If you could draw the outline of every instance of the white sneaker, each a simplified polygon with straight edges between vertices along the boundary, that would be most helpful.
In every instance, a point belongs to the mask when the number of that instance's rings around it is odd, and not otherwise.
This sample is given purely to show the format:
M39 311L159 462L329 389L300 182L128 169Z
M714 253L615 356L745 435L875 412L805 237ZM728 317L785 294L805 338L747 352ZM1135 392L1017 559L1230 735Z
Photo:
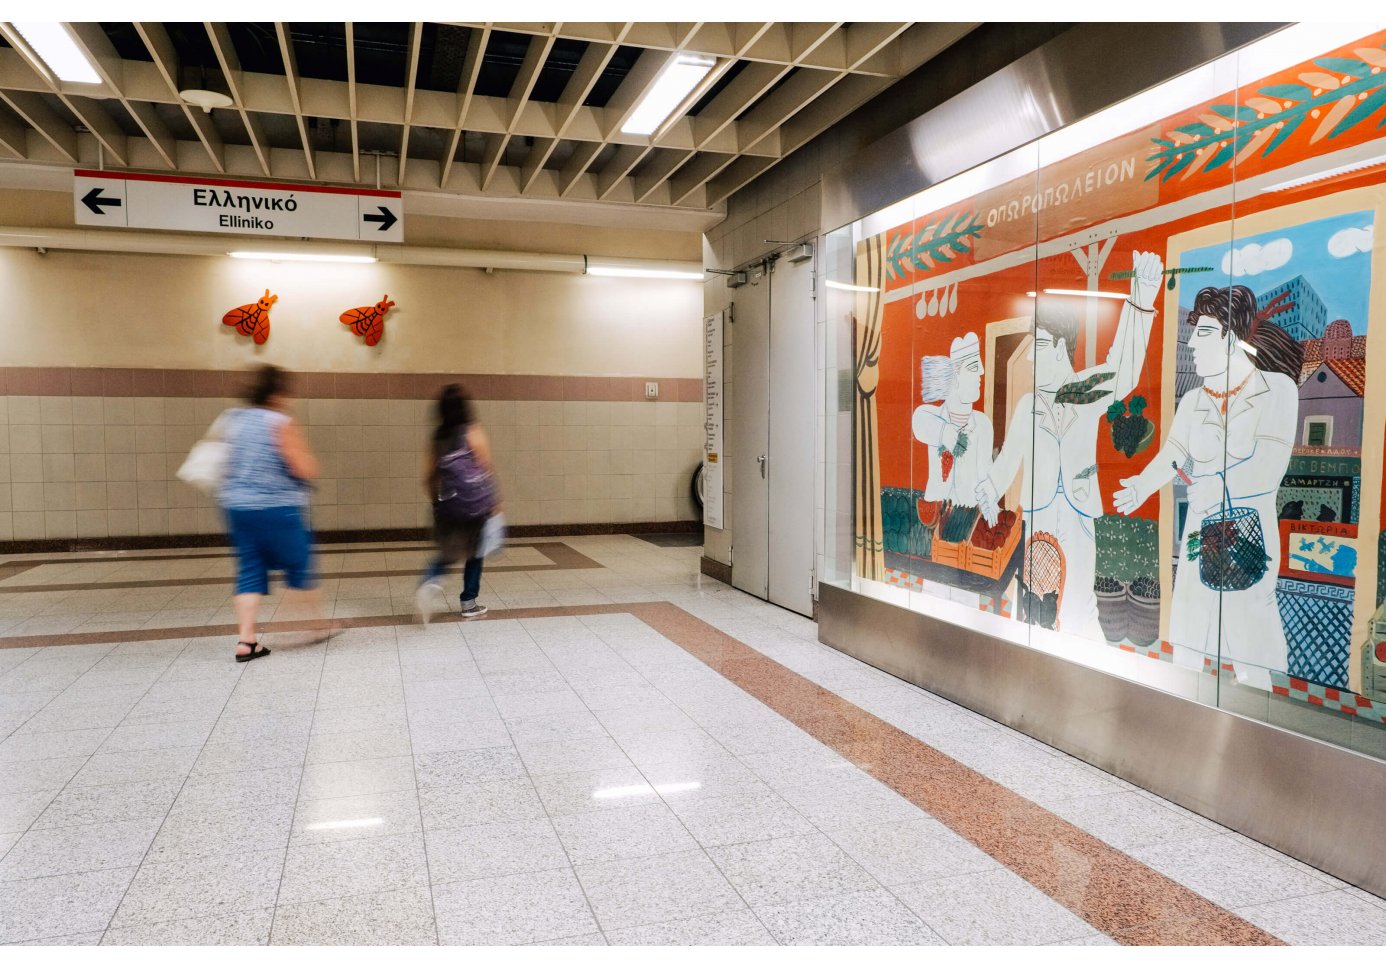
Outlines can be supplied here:
M434 616L446 608L446 597L441 584L436 581L429 581L420 585L416 592L416 609L422 619L423 625L428 625Z

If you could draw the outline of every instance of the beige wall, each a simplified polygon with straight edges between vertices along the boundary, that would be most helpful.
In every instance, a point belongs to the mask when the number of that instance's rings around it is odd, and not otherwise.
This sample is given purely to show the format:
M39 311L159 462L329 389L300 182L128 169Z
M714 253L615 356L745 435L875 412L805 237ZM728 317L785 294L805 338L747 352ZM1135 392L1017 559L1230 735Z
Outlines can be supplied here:
M632 376L697 377L701 371L700 342L701 294L697 283L434 267L253 262L228 258L100 253L58 250L0 249L0 291L5 291L10 325L0 348L0 365L237 368L262 360L298 370L340 370L360 372L462 372ZM280 297L271 310L271 339L259 347L220 322L225 311L260 298L266 288ZM386 320L385 338L370 348L337 320L341 311L376 302L386 293L398 304Z
M6 339L0 343L0 366L242 371L259 360L300 372L348 374L516 374L680 380L701 377L702 289L697 283L436 267L248 262L228 258L0 248L0 285L7 296ZM227 402L218 398L20 395L14 385L0 405L0 540L209 533L222 527L212 503L175 480L174 473L192 444ZM701 453L702 408L668 384L657 402L616 399L481 399L479 409L493 436L511 523L544 525L687 521L696 518L687 483ZM428 518L417 475L431 411L425 399L302 399L298 410L326 467L315 500L315 525L322 530L419 526ZM689 233L422 217L407 219L409 243L686 260L698 259L699 237ZM70 226L70 194L0 190L0 225ZM269 342L260 348L219 321L227 310L260 297L266 287L276 294ZM397 302L379 346L369 348L336 319L346 309L373 303L386 293Z

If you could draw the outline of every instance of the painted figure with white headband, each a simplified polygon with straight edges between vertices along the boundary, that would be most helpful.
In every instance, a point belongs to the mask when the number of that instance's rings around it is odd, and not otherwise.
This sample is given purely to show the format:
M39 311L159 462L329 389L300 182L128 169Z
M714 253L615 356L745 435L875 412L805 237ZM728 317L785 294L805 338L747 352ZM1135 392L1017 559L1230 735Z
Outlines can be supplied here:
M993 446L993 430L987 415L973 408L981 396L981 383L984 371L977 334L968 333L952 340L949 356L925 356L921 364L921 384L923 404L915 409L912 419L913 436L928 447L928 476L924 492L924 499L968 507L977 506L977 487L990 474Z
M1162 280L1163 264L1156 252L1133 252L1130 295L1122 304L1112 344L1104 362L1077 372L1073 364L1080 323L1075 307L1068 304L1069 296L1039 298L1029 359L1034 361L1035 391L1020 398L1012 414L1001 452L996 456L989 479L981 482L978 500L989 521L1000 498L1022 472L1020 501L1024 515L1027 542L1046 534L1063 551L1057 629L1100 640L1103 634L1097 621L1095 520L1104 513L1097 477L1096 448L1101 419L1112 400L1122 400L1135 388L1143 368Z

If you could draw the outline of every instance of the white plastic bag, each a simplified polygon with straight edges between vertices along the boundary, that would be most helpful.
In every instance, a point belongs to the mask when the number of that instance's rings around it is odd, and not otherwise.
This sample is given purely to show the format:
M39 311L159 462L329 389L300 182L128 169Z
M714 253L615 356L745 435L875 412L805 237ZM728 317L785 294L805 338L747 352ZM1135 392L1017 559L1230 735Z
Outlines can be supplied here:
M487 557L498 551L503 547L506 534L505 519L503 513L496 513L487 519L480 537L478 547L478 557Z
M195 444L175 475L180 479L205 494L215 495L224 480L229 454L229 445L224 439L225 413L216 419L202 439Z

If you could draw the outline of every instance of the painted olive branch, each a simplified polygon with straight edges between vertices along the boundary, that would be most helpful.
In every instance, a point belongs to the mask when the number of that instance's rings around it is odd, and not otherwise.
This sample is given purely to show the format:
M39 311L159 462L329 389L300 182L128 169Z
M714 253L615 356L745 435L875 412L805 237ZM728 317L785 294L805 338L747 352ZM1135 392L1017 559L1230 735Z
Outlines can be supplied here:
M970 251L973 239L982 233L981 219L974 213L956 213L926 226L916 233L905 233L895 237L888 245L886 255L886 271L890 278L902 277L913 269L928 270L941 263L949 263L956 257Z
M1386 73L1372 73L1386 66L1386 52L1374 47L1355 51L1362 60L1324 57L1313 62L1321 69L1356 79L1340 84L1335 76L1313 72L1302 73L1299 78L1321 89L1319 93L1306 84L1278 84L1265 86L1243 104L1213 104L1210 111L1219 116L1177 127L1164 138L1151 139L1160 149L1146 159L1155 163L1145 180L1160 176L1163 183L1188 168L1200 155L1215 150L1201 170L1209 171L1222 166L1244 151L1252 151L1264 144L1260 157L1266 157L1282 145L1313 113L1325 108L1329 109L1311 139L1311 144L1326 136L1331 139L1357 126L1386 104ZM1376 127L1386 126L1385 118ZM1282 107L1282 102L1295 102Z

